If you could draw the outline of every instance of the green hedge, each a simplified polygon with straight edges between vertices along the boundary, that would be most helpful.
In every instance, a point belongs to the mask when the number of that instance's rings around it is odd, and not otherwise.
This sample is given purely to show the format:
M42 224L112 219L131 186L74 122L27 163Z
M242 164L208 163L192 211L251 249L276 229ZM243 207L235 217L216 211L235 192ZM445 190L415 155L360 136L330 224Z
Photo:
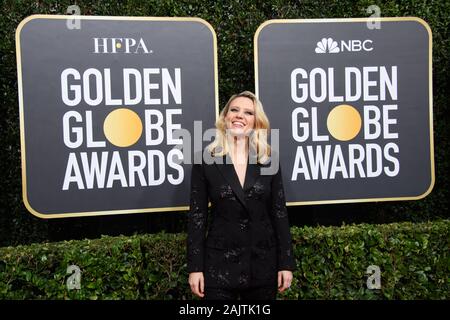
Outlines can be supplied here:
M293 285L288 292L279 295L280 299L450 299L449 274L450 220L442 220L431 223L406 223L383 225L355 225L338 227L292 228L295 255L297 262ZM185 234L154 234L128 237L105 237L95 240L72 241L0 248L0 299L193 299L187 284L185 256ZM381 270L381 290L369 290L366 285L367 277L366 272L368 265L378 265ZM76 264L81 270L81 289L67 291L66 282L69 276L66 272L68 265Z
M245 89L254 91L253 36L259 25L268 19L370 17L365 9L374 4L379 6L382 17L416 16L425 20L430 25L433 35L433 91L434 113L436 180L433 192L423 200L380 203L365 203L352 205L359 214L348 218L340 213L347 210L349 205L314 206L314 222L339 224L343 220L370 223L405 221L419 222L441 218L450 219L449 199L450 181L449 155L450 149L449 89L450 85L450 42L448 28L450 21L450 1L396 0L384 1L362 0L232 0L227 1L207 0L100 0L47 0L43 1L25 0L6 0L1 2L0 31L0 66L1 70L0 85L1 95L0 106L2 113L0 120L0 172L1 176L0 209L0 246L31 243L50 239L52 223L34 217L25 210L21 197L20 143L15 45L15 30L22 19L33 14L65 14L68 6L77 3L83 15L128 16L186 16L203 18L211 24L216 31L218 44L219 84L220 105L223 106L229 96ZM80 234L85 237L91 237L82 230L92 230L93 221L106 219L73 218L60 226L63 234ZM308 207L294 207L289 210L294 215L303 217ZM127 224L134 218L123 216L120 224Z

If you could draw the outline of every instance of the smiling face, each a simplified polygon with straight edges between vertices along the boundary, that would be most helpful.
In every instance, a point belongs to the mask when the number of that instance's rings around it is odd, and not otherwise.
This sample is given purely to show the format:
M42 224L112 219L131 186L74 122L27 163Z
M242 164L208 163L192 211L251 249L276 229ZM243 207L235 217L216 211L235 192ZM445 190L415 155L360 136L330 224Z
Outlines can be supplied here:
M244 97L237 97L231 101L227 113L225 117L225 121L226 127L232 135L242 135L247 134L250 130L254 129L255 121L255 107L253 102L250 98Z

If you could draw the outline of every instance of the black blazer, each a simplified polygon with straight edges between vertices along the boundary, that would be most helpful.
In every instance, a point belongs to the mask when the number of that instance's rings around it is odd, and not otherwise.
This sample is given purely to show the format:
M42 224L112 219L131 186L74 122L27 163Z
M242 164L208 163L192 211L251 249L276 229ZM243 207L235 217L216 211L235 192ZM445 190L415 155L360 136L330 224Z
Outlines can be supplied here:
M205 286L225 288L246 288L251 286L276 285L278 270L294 270L295 266L281 174L281 169L274 175L261 175L260 169L267 165L249 163L247 167L244 188L242 187L229 155L218 158L211 164L194 164L192 168L190 210L188 215L187 268L188 272L204 272ZM208 220L208 201L211 201L210 218Z

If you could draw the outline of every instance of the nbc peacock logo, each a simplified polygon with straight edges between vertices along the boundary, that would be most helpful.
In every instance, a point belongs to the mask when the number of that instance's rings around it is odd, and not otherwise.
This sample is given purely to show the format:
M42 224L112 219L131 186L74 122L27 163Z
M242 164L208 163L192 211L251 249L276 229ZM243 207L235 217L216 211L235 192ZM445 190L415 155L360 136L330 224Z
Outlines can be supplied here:
M322 40L318 42L317 43L317 47L315 48L315 52L318 53L339 53L340 51L339 46L338 48L338 43L331 38L322 38Z

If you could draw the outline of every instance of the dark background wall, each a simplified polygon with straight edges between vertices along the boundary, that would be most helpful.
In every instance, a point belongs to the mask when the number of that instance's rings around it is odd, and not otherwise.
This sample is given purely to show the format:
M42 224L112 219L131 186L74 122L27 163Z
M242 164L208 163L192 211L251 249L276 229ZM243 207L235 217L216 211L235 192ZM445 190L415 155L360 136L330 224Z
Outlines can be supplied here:
M449 37L450 1L357 1L319 0L283 1L279 0L257 1L244 0L238 1L190 0L178 1L167 0L159 1L49 1L2 1L0 24L0 58L1 74L0 79L1 101L0 132L0 246L69 239L96 238L103 234L111 235L160 232L185 232L186 212L173 212L46 220L36 218L27 212L22 202L21 191L20 141L15 46L15 30L21 20L32 14L66 14L67 7L74 4L79 6L83 15L128 16L186 16L203 18L214 27L218 39L219 89L220 106L223 106L231 94L245 90L254 91L253 36L259 25L268 19L292 19L370 17L366 10L371 5L378 5L382 17L416 16L427 21L433 31L433 87L436 182L433 192L424 199L416 201L304 206L288 207L291 225L337 225L353 223L387 223L397 221L426 221L450 217L449 210L449 110L450 90L449 71L450 41Z

